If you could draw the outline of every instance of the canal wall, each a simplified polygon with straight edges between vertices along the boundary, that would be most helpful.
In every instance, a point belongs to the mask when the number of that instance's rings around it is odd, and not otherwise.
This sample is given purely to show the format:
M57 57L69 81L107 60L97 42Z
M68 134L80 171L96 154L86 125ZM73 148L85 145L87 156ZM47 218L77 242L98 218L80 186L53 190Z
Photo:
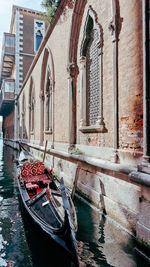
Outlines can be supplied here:
M48 168L52 168L54 172L59 178L63 177L65 181L66 186L74 190L76 194L97 208L101 212L113 219L118 223L132 235L141 243L147 246L150 246L150 176L140 172L135 167L128 167L124 165L112 163L105 160L93 158L80 154L65 151L65 145L61 151L57 149L51 149L51 146L48 142L45 157L45 164ZM45 147L29 143L22 143L25 147L29 149L34 156L40 160L44 158ZM4 140L10 147L18 147L18 143L16 143L12 140Z
M107 161L82 155L73 154L63 151L52 149L48 149L45 162L47 166L54 169L54 171L59 178L64 177L66 185L72 188L75 188L75 192L94 205L102 212L103 212L115 220L127 230L131 234L135 236L140 241L150 246L150 175L139 172L134 168L129 167L119 164L111 163ZM37 157L41 158L44 150L37 151L32 145L31 149L32 153Z

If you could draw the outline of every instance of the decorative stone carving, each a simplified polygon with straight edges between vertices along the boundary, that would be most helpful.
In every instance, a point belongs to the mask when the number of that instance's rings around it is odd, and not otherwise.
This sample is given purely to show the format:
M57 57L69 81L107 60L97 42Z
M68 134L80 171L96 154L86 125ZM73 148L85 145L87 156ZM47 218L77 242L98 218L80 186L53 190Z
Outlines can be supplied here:
M77 64L72 62L73 63L69 63L67 67L67 71L69 75L69 77L74 78L75 78L78 73L79 73Z
M111 33L113 40L113 42L118 41L119 41L119 37L121 30L123 19L124 18L120 17L120 13L119 0L112 0L112 17L109 23L108 28Z
M44 95L44 91L42 90L41 89L39 96L41 101L44 101L45 97Z

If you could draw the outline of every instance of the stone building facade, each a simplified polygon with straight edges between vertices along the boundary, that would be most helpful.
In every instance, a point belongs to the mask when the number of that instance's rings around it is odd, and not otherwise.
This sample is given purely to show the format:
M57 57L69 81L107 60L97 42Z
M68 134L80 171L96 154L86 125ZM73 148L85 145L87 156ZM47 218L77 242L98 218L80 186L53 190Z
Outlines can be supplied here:
M18 130L17 126L18 114L17 116L18 111L17 102L15 105L15 99L19 92L22 86L24 80L34 58L36 54L40 44L45 34L47 26L43 19L43 13L41 12L17 6L12 6L12 15L11 20L10 29L9 33L4 33L3 47L2 51L1 66L0 73L1 93L0 108L0 112L3 117L3 127L4 137L10 139L14 140L18 135ZM13 107L10 109L8 105ZM9 83L9 89L7 88Z
M27 145L36 157L42 158L46 141L48 141L46 159L46 164L53 169L58 176L64 176L66 184L73 186L78 194L118 222L139 240L150 246L150 151L149 142L150 130L149 101L147 47L149 41L147 32L148 16L148 0L130 1L130 5L124 0L101 1L91 0L78 0L72 1L62 0L48 29L41 45L33 61L17 97L18 113L18 134L17 138ZM8 139L8 144L13 144Z

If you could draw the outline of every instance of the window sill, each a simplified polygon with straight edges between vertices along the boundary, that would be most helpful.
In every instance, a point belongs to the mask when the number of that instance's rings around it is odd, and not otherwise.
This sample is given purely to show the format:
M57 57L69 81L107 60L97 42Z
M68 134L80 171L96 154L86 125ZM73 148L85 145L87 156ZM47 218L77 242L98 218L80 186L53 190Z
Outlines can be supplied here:
M47 130L49 131L44 131L45 134L52 134L52 130Z
M84 133L103 133L107 132L107 131L104 125L103 124L99 126L94 125L96 126L92 125L93 126L83 126L79 128L80 131Z

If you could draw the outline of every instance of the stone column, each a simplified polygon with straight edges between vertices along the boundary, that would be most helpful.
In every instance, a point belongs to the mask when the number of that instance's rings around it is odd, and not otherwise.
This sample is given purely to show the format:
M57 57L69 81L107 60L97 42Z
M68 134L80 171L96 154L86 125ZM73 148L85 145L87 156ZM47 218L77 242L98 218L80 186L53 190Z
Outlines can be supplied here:
M86 126L86 57L82 56L80 59L80 127Z
M99 103L100 107L99 110L99 114L96 124L99 128L99 132L105 132L106 130L104 121L103 112L103 37L102 32L103 34L102 28L101 26L101 37L100 42L98 42L97 46L98 52L98 56L100 71L99 75L100 81L99 79L100 95L100 99Z
M31 105L31 131L34 132L34 119L35 113L34 115L34 110L35 102L33 97Z
M49 98L50 96L49 105L49 131L52 132L52 118L53 110L52 112L53 107L52 102L52 89L50 86L50 94Z
M68 117L69 124L68 126L69 148L67 149L71 150L74 146L76 142L76 85L77 69L78 69L76 64L72 63L71 62L68 66L67 70L68 72L68 92L69 110L69 119Z
M17 140L18 138L18 101L19 100L15 99L14 114L14 140Z
M25 114L23 110L22 112L22 139L24 139L24 130L25 124L24 120Z
M30 142L31 134L31 128L32 130L31 123L31 104L28 105L29 113L29 140Z
M40 98L40 146L44 145L43 144L44 138L44 93L42 89L39 96Z
M49 92L46 92L45 97L45 131L48 131L49 129L49 118L50 114L49 113L49 104L50 98L49 100L50 96Z
M119 139L118 141L118 123L119 125L118 118L118 48L119 36L121 29L122 22L122 18L120 17L119 0L112 0L112 18L109 24L109 30L111 31L113 47L113 85L114 103L114 139L113 143L114 153L114 157L112 160L113 162L117 162L118 157L117 152Z

